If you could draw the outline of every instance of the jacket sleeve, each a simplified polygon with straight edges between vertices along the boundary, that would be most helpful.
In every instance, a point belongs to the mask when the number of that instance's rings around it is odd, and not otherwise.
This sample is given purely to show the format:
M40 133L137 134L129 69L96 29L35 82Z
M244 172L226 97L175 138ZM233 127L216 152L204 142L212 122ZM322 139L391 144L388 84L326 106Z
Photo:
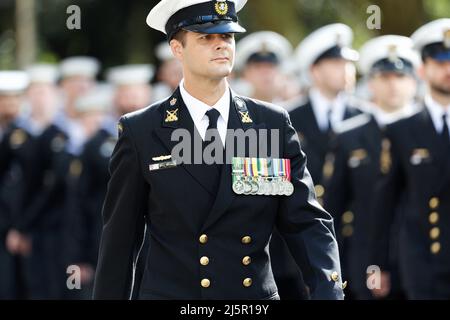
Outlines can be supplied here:
M110 170L111 176L102 212L103 218L103 227L94 287L94 299L129 299L132 287L133 271L134 262L138 254L144 232L148 192L149 186L142 175L138 152L132 134L132 129L126 118L122 118L119 123L119 135L119 139L110 161Z
M306 167L306 157L302 150L295 130L292 126L288 115L285 112L283 131L280 135L283 139L283 158L291 159L291 178L295 191L291 196L281 198L277 224L278 229L285 240L293 256L304 275L305 281L309 287L312 299L343 299L343 294L338 247L335 235L332 217L320 205L316 199L313 183L310 175Z

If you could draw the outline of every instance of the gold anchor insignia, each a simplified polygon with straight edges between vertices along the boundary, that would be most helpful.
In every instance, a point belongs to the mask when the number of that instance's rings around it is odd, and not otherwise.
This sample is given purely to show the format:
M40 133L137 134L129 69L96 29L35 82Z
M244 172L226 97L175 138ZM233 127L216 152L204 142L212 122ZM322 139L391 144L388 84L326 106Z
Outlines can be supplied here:
M178 109L174 109L176 110L167 110L167 116L165 120L166 123L178 121L178 117L177 115Z
M172 106L176 106L175 105L177 101L177 99L176 98L172 98L170 101L170 105Z
M153 157L152 160L155 161L162 161L169 160L173 157L171 155L167 155L165 156Z
M450 48L450 29L449 29L444 32L444 44L445 48Z
M117 124L118 130L119 135L122 134L123 130L123 125L120 123Z
M244 112L240 111L239 112L241 115L241 119L242 123L253 123L252 119L250 118L249 113L248 111Z
M226 0L217 0L217 2L215 4L215 11L220 15L226 15L228 12L228 3L227 5Z

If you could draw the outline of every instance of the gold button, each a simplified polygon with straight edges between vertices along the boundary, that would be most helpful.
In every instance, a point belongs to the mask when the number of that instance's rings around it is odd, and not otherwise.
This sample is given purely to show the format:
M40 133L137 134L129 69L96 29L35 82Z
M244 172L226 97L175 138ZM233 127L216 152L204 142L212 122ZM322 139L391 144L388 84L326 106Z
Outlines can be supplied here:
M208 288L210 285L210 280L208 279L202 279L201 282L201 286L204 288Z
M342 219L342 221L347 224L352 223L354 219L354 215L351 211L347 211L343 214Z
M245 256L242 260L243 265L247 266L248 265L251 263L251 258L249 256Z
M333 280L335 282L339 281L339 276L337 272L335 271L333 272L332 272L331 276L331 280Z
M430 199L429 203L429 207L432 209L436 209L439 205L439 199L440 198L434 197Z
M202 234L199 239L200 243L203 244L207 243L208 239L208 236L204 234Z
M323 197L325 192L325 188L321 185L316 185L315 188L316 196L319 198Z
M435 227L430 230L430 238L434 240L438 238L440 234L440 229L437 227Z
M429 216L429 222L432 224L436 224L438 222L439 218L439 214L436 212L432 212Z
M203 256L202 258L201 256L200 263L201 265L205 266L209 264L209 258L205 256Z
M245 278L243 281L244 288L245 287L250 287L252 284L252 279L250 278Z
M431 245L431 249L430 247L432 253L435 254L439 253L439 252L441 248L441 244L439 242L435 242Z
M241 241L243 244L250 244L252 240L250 236L244 236Z
M342 227L342 236L345 237L351 237L353 234L354 230L352 225L347 224Z

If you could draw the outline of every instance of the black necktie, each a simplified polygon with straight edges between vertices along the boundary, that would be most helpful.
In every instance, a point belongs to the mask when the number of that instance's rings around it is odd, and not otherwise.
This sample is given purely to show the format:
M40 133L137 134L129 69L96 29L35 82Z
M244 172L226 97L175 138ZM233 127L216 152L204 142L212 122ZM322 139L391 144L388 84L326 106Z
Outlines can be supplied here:
M443 118L443 130L441 134L442 139L444 147L448 154L450 151L450 137L449 128L447 122L448 114L446 113L445 112L442 118Z
M217 127L217 122L220 115L219 111L214 108L206 112L206 115L209 119L209 124L207 129L207 133L209 131L211 137L213 136L220 140L220 136ZM222 164L216 164L206 165L206 169L210 172L211 180L215 181L216 189L217 191L219 183ZM206 146L214 141L214 139L211 141L206 141L206 133L205 135L205 139L203 143L203 151Z

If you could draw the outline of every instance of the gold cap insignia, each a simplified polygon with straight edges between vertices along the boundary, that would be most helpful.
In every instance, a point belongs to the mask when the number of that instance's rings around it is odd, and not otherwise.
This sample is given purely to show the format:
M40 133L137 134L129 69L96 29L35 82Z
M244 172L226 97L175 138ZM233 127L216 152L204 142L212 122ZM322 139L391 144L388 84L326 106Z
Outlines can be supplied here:
M450 49L450 29L447 29L444 33L444 44L445 48Z
M174 109L176 110L167 110L167 115L165 121L167 123L171 122L175 122L178 121L178 115L177 117L178 109Z
M388 47L388 58L390 62L395 62L398 58L397 45L393 44Z
M228 12L228 3L227 5L226 0L217 0L215 4L215 10L217 14L222 15L226 15Z

